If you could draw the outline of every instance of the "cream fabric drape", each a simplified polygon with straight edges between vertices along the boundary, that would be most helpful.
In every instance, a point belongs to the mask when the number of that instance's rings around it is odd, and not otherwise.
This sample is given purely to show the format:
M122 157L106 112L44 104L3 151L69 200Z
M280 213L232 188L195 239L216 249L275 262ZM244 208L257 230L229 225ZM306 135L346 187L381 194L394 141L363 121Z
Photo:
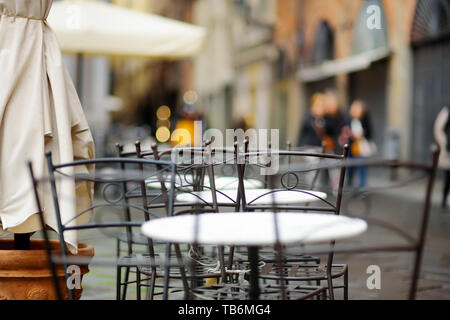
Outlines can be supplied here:
M37 177L45 176L47 172L46 162L44 153L47 149L52 151L54 164L95 157L92 137L75 89L62 60L61 52L54 34L45 21L52 4L52 0L0 0L0 219L3 230L16 233L32 232L41 229L36 215L37 209L26 161L31 160ZM75 216L77 211L75 198L79 208L88 206L92 197L92 186L81 185L77 186L69 178L58 182L58 191L61 197L61 210L63 222L68 221ZM56 230L56 222L50 194L47 190L42 190L41 194L47 225ZM66 232L65 237L72 252L76 252L77 236L76 232ZM76 169L83 171L90 169L85 167ZM73 174L69 169L64 173Z

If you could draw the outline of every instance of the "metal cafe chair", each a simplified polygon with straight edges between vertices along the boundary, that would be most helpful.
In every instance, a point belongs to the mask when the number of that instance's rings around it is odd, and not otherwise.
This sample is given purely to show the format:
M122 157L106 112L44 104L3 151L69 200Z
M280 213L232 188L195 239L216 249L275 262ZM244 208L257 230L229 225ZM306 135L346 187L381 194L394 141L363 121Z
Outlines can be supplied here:
M212 160L208 167L209 171L209 179L215 182L219 178L231 178L232 184L237 186L224 190L220 189L216 186L214 186L216 198L214 202L210 197L211 193L207 191L204 194L208 195L206 199L194 192L190 193L183 192L188 195L192 195L190 201L192 201L191 205L209 207L214 206L218 212L225 208L237 212L240 210L240 197L238 185L239 181L237 172L238 170L237 162L238 148L239 144L236 142L233 147L213 147L211 141L207 141L205 146L211 145L209 158ZM227 257L227 268L231 270L233 267L233 247L231 247L226 253L224 248L220 248ZM197 191L211 190L212 185L199 184L199 187L192 189ZM178 203L175 201L175 208L186 205L186 203ZM258 180L252 179L252 183L258 182L264 186L263 180ZM175 211L175 215L183 213L182 211ZM167 155L169 151L165 151L160 155ZM197 148L196 152L205 152L201 151ZM186 151L186 149L181 149L181 152ZM235 184L233 180L235 178Z
M266 189L268 184L268 176L257 175L259 168L248 166L246 171L242 175L241 180L239 178L239 172L242 166L238 164L238 157L242 154L248 153L249 145L249 139L245 138L243 142L235 141L233 155L230 161L220 162L215 164L214 167L219 174L223 174L223 172L234 175L238 181L237 194L235 201L234 199L235 212L242 211L242 206L241 195L244 191L244 189L248 189L245 183L242 183L245 187L241 190L239 187L241 181L248 181L246 179L254 181L261 181L264 188ZM239 266L248 262L247 255L247 251L243 251L231 246L228 253L228 259L227 268L230 269L234 268L243 269ZM320 263L320 258L309 255L296 255L296 261L319 263ZM313 178L313 185L317 180L318 176L316 172ZM258 148L254 148L251 152L258 152ZM287 148L290 149L291 147L289 142L287 142ZM265 149L260 151L265 153L269 151ZM317 151L316 147L313 151ZM271 147L269 143L269 150ZM220 152L224 150L217 150ZM264 258L268 259L266 255ZM313 152L310 149L309 152Z
M243 286L236 282L236 278L233 280L230 276L231 283L223 280L221 284L206 287L204 286L193 288L191 288L191 297L203 299L244 299L248 298L248 286ZM297 284L289 288L290 297L292 298L305 299L315 297L325 296L325 288L315 285L311 286L302 286ZM263 291L263 297L273 299L280 298L280 289L272 284L265 284ZM230 272L235 275L240 272L245 272L245 270L236 270L232 268L234 264L234 258L235 258L232 247L229 253L228 269L226 273ZM305 262L312 261L317 262L318 258L305 255L295 257ZM238 190L238 200L241 196L243 190ZM235 157L233 162L238 170L237 163L237 158ZM235 151L239 147L237 142L235 145ZM240 204L240 200L236 201ZM225 263L223 260L221 264ZM315 180L318 177L314 177Z
M121 255L122 251L122 243L126 244L126 255L131 257L134 253L136 245L148 249L148 239L139 233L141 232L135 232L132 227L126 227L126 231L118 232L116 239L116 255L118 259ZM129 278L130 272L135 273L139 272L139 270L133 271L131 267L126 267L125 270L124 280L122 282L122 275L121 268L119 265L117 268L117 283L116 283L118 295L117 300L126 300L128 285L130 283ZM122 144L117 142L116 147L117 158L137 158L136 151L133 152L129 151L125 152ZM133 198L135 198L143 193L143 191L140 185L138 190L128 190L128 184L123 184L124 192L124 198L128 201ZM127 221L131 221L131 217L127 208L125 218L126 217ZM121 162L120 167L125 170L125 164ZM135 284L135 281L130 282Z
M201 190L207 166L202 163L194 163L192 156L196 153L201 155L210 142L205 141L202 147L186 147L179 149L188 155L188 162L180 164L177 168L175 179L176 191L182 189ZM157 145L153 145L150 151L142 151L140 141L136 141L136 152L123 152L123 147L119 144L116 146L119 157L128 157L151 159L160 159L165 157L167 161L171 161L171 154L173 149L159 151ZM133 247L137 245L147 245L147 240L138 233L131 230L133 228L128 228L127 232L118 233L117 242L117 254L121 250L120 246L121 242L128 244L128 256L133 255ZM148 294L148 298L152 299L154 295L155 277L152 277L152 273L144 268L138 268L137 273L137 287L149 287ZM125 279L122 283L120 271L118 274L118 285L123 287L121 299L126 299L126 295L128 283L129 273L133 272L129 266L125 270ZM141 190L126 190L125 197L128 199L143 197L145 188L143 183ZM155 189L145 191L147 199L154 199ZM150 203L147 205L153 209L162 207L161 203ZM140 270L150 278L141 281L140 276ZM150 185L162 187L158 181L151 181ZM179 273L171 274L177 278L180 277ZM146 280L150 281L149 286L142 282ZM198 204L196 210L198 212L202 210ZM208 275L208 278L216 278L219 276L214 276ZM209 213L212 209L202 209ZM200 261L204 264L212 261ZM188 209L185 213L192 211L192 209ZM135 284L135 281L130 282ZM139 294L141 289L138 289ZM140 293L137 297L140 298Z
M153 242L149 244L149 240L138 232L135 232L132 227L127 227L126 232L120 232L117 236L117 255L119 258L121 251L121 243L127 243L127 255L121 259L129 260L125 269L124 279L122 282L122 271L123 267L119 265L117 268L117 295L119 300L126 300L128 284L132 284L136 283L137 299L141 300L141 288L146 280L149 282L147 296L150 300L154 297L155 277L150 276L148 279L141 279L141 271L143 267L139 267L133 268L133 264L129 261L134 261L136 257L134 247L137 246L144 246L149 250L142 257L148 258L155 255L153 246ZM141 199L146 210L150 210L149 202L156 202L151 209L165 208L166 204L162 201L154 201L160 199L162 190L147 190L146 185L147 181L145 181L131 189L124 183L124 197L127 202L133 199ZM116 149L118 157L123 158L139 158L143 159L141 147L141 143L138 139L135 144L135 151L123 152L123 144L117 144ZM157 149L153 151L145 151L146 159L155 160L159 160L158 151ZM165 174L157 177L153 177L159 185L159 179L163 179L165 185L171 182L166 178ZM136 280L129 281L130 272L136 274ZM128 222L131 218L128 211L126 217ZM125 164L121 163L121 168L124 169ZM177 184L177 178L174 183ZM167 187L164 191L167 192Z
M226 270L225 265L224 247L219 247L219 254L220 276L221 284L205 287L192 284L188 296L193 297L206 298L219 297L223 298L222 286L232 277L227 277L231 271L233 273L238 270L231 270L230 265ZM214 181L213 166L218 165L223 165L224 162L215 163L211 162L208 163L209 175L211 183L210 185L213 197L213 207L215 208L214 212L218 212L220 206L214 196L217 190L215 190ZM198 271L200 268L195 267L195 259L191 259L189 266L190 271L185 273L186 275L183 281L185 283L187 278L195 278L202 277L211 278L210 272L199 276ZM189 209L174 214L174 215L181 214L192 213L193 209ZM176 254L178 260L183 260L182 254L179 250ZM306 298L311 294L311 290L309 287L306 294L301 297ZM140 272L150 276L153 274L142 270ZM303 293L304 288L297 288L298 293ZM231 160L232 165L236 165L236 161L234 157ZM317 295L323 291L318 288L314 288L314 290L318 290ZM168 284L165 284L165 292L168 292ZM211 159L211 150L206 151ZM205 150L196 149L197 152L205 152ZM154 147L153 154L158 154L155 149ZM223 152L223 150L215 150L215 152ZM173 278L170 272L168 278ZM208 202L200 204L210 205ZM273 296L274 293L272 287L271 292ZM203 213L210 212L208 209L207 211L203 211Z
M133 254L133 245L145 246L149 245L147 239L138 232L134 232L131 228L127 228L126 232L119 232L117 236L116 251L117 258L122 253L122 249L121 245L122 243L126 244L126 251L128 255ZM116 153L117 157L122 158L136 158L136 152L124 152L123 144L117 143L116 146ZM129 198L136 194L135 190L125 190L125 197ZM125 165L121 164L121 166L123 169ZM123 188L128 188L125 184ZM123 295L125 296L126 289Z
M118 286L123 287L121 296L118 298L124 300L126 299L127 288L129 283L136 283L138 292L138 299L140 299L140 287L148 287L148 298L153 300L155 285L155 280L154 273L142 267L134 271L129 267L125 267L125 278L122 282L122 273L118 271ZM185 163L177 166L175 178L175 190L184 189L189 188L193 190L198 190L203 189L202 184L205 176L206 166L202 163L195 165L192 160L191 163ZM155 181L146 181L140 187L133 190L127 190L127 185L124 185L125 191L124 197L128 200L135 198L142 198L146 205L146 209L164 208L164 203L153 203L153 199L158 198L160 191L146 188L148 182L152 185L161 187L159 180L155 178ZM171 161L170 157L172 149L159 151L156 144L148 151L143 151L141 147L141 141L135 142L136 152L123 152L123 146L117 143L116 148L118 156L122 158L135 158L159 160L163 157L167 157L166 161ZM138 232L134 232L131 227L128 227L126 232L119 233L117 237L117 254L119 257L121 250L121 243L127 243L127 255L131 257L134 252L134 246L147 246L149 241ZM205 141L202 148L194 147L188 147L182 148L183 152L193 155L196 152L203 153L209 142ZM130 272L136 273L136 281L128 281ZM150 277L147 279L141 279L141 272ZM180 279L180 274L176 273L171 275ZM128 220L130 216L128 212L126 216ZM148 285L143 282L150 281ZM160 178L167 180L165 176ZM207 213L213 209L207 209ZM208 276L208 278L214 278L214 276ZM164 186L166 190L168 186ZM118 269L122 269L119 265ZM125 165L121 164L122 168Z
M150 282L147 292L147 298L152 299L154 294L154 280L151 276L147 279L141 279L140 268L135 269L130 266L125 268L124 280L122 282L122 267L118 265L117 278L117 284L119 288L117 290L119 300L126 300L128 284L136 283L138 293L136 298L141 299L141 287L146 280ZM146 186L147 180L142 183L129 190L126 184L124 186L124 198L128 201L135 199L141 199L148 211L151 202L152 209L159 209L165 207L165 203L161 201L157 201L160 197L161 189L148 189ZM139 232L134 231L132 227L127 227L126 232L119 232L117 236L116 250L118 258L122 252L121 243L127 244L126 251L129 259L134 259L135 247L139 246L149 249L148 243L148 239ZM124 152L122 143L116 144L116 150L118 158L129 158L153 160L159 160L159 152L156 147L148 152L141 149L141 143L139 139L135 144L135 151L130 151ZM154 177L154 184L160 185L159 178L164 179L164 184L170 183L169 179L164 175L160 177ZM136 280L129 281L129 277L130 273L136 273ZM181 181L177 174L175 177L175 186ZM129 214L126 214L127 222L131 218ZM121 166L123 170L125 165L122 162ZM151 253L147 251L147 257ZM163 190L166 192L170 187ZM171 159L166 160L170 162Z
M224 266L226 261L222 258L220 262L222 275L220 284L209 286L187 286L188 292L184 296L188 299L213 300L246 300L252 297L252 286L243 282L231 282L226 276L225 272L242 272L247 270L227 270ZM278 299L284 299L301 300L317 298L325 298L326 287L314 285L302 285L296 284L287 286L272 283L263 285L262 291L258 298L271 300ZM193 266L192 261L188 261L185 267L186 269L185 274L191 276L195 276L196 270ZM202 216L197 215L193 217L197 222L193 225L194 239L196 239L199 228L198 224L199 218L194 218ZM180 251L176 251L178 260L183 260ZM186 242L194 245L198 244L195 240ZM245 213L237 213L241 215L248 215ZM280 259L277 259L277 264Z
M222 284L216 286L193 288L195 294L200 297L207 298L211 298L211 295L217 297L218 292L221 292L220 297L224 298L224 290L221 286L224 282L222 278ZM230 249L227 266L228 269L227 274L230 272L234 273L235 276L237 274L233 272L240 271L238 270L233 270L234 262L234 257L233 246ZM295 257L297 261L308 262L314 262L318 263L321 261L316 257L305 255ZM231 160L231 163L237 170L233 171L236 175L238 170L237 161L237 157L238 143L236 143L234 149L234 156ZM240 200L239 202L240 194L238 189L236 204L237 202L236 211L240 208ZM311 288L317 289L317 286L312 286L306 290L306 293L311 294ZM230 163L215 163L213 167L217 167L219 165L229 165ZM277 292L276 289L274 292L272 287L271 289L272 293ZM312 179L317 180L317 175ZM246 146L248 146L248 140L246 140ZM234 279L230 276L231 281ZM221 265L225 262L221 261ZM238 280L235 277L234 281ZM267 286L266 289L270 289ZM308 295L303 296L307 297Z
M217 202L217 195L222 191L216 190L214 168L217 164L213 159L213 153L222 153L229 152L229 150L219 149L211 150L210 141L206 141L203 147L182 148L176 152L182 151L185 161L177 164L176 180L183 181L179 185L175 185L175 194L193 194L194 201L190 203L174 203L174 215L191 214L197 214L215 212L219 212L219 207L223 206ZM187 255L188 259L194 263L195 272L187 276L191 283L192 288L200 285L204 279L214 279L223 281L227 276L224 265L225 257L224 252L225 248L221 247L217 247L218 255L208 255L203 252L201 247L195 246L190 246ZM159 158L170 156L173 150L166 150L159 153L156 145L154 145L152 154ZM211 195L211 201L204 201L194 193L202 190ZM141 268L140 272L148 276L152 276L154 272ZM180 278L181 274L178 273L174 274L170 273L169 278ZM146 154L138 150L138 157L146 157ZM205 177L208 177L209 184L205 184ZM234 203L222 205L234 207ZM197 161L193 161L196 156L200 156ZM161 189L166 187L161 184ZM232 158L232 165L235 163ZM141 286L147 286L145 283ZM181 259L185 257L177 257Z
M47 152L48 177L38 178L34 176L32 164L28 163L33 183L39 215L42 223L48 256L55 282L55 288L58 298L62 299L64 291L57 282L56 271L61 264L65 271L69 264L79 264L88 263L77 257L70 256L66 244L65 233L92 229L103 231L103 235L112 236L106 233L108 228L121 228L127 230L133 227L140 227L144 221L148 221L152 218L160 217L146 208L146 203L138 203L130 201L125 195L128 189L124 186L134 185L141 186L147 178L159 177L165 174L173 177L176 170L176 165L170 162L152 160L124 158L114 158L74 161L70 163L54 164L50 152ZM96 192L93 202L88 201L84 204L84 208L68 221L62 221L61 212L61 203L72 203L76 200L72 198L64 198L68 196L58 193L58 184L68 180L79 186L85 184L94 184ZM57 253L51 247L41 204L40 193L45 187L49 188L53 201L53 208L58 228L58 234L60 247ZM127 268L140 265L166 267L151 257L150 261L137 261L140 259L125 259L121 256L105 264ZM163 189L159 196L163 201L167 216L171 214L173 210L174 188L170 188L166 193ZM95 172L76 173L78 168L85 165L96 166ZM95 222L79 222L79 219L93 213ZM153 246L151 239L147 239L148 247L148 252L152 253ZM70 300L74 298L73 290L68 290L68 296ZM114 219L114 210L122 217ZM120 297L120 287L118 286L116 297ZM65 274L67 280L69 275L66 270ZM169 183L174 186L174 179Z
M343 189L342 207L346 209L340 213L350 217L358 217L364 219L368 224L370 230L374 230L373 234L366 233L367 238L363 242L351 243L332 243L324 248L309 248L301 247L300 252L311 254L371 254L380 252L413 253L413 261L407 265L411 267L410 274L410 283L407 297L412 300L416 298L421 265L424 252L428 223L430 216L431 198L440 150L437 146L431 145L430 160L425 163L410 161L375 159L357 160L348 159L339 163L332 163L328 162L315 165L303 165L299 164L288 167L280 168L280 172L325 169L343 169L363 167L372 171L375 175L371 177L372 183L365 187ZM373 205L373 198L383 199L377 204L396 200L395 211L386 217L377 215L380 209ZM284 281L293 280L296 274L292 271L296 265L287 263L283 269ZM396 198L402 189L410 195L417 195L423 201L419 204L403 197ZM402 173L395 182L388 178L393 168ZM402 275L410 271L398 270ZM276 272L272 271L271 278L275 278ZM267 277L267 275L261 275L262 278ZM391 258L385 261L391 262Z
M213 168L212 173L215 177L218 174L222 176L234 176L239 183L238 172L239 168L237 162L239 144L237 141L232 148L211 148L212 156L217 155L221 156L218 160L214 159L212 166ZM218 199L217 208L228 207L234 207L234 211L239 211L241 207L240 194L239 188L237 188L236 193L231 197L216 188L216 194L223 197L221 198L227 200L226 203L221 203ZM232 246L229 250L227 268L229 269L233 269L234 258L240 257L240 260L245 260L237 251L236 255ZM305 255L301 257L302 261L312 261L320 264L320 258ZM211 202L211 200L207 201L198 196L198 199L193 197L201 205L209 205L208 201ZM259 177L259 180L251 179L254 181L262 181L261 185L266 185L266 177ZM250 171L251 167L245 174L250 178L254 178ZM248 149L248 140L245 141L246 147ZM167 154L171 150L164 152ZM317 180L316 176L313 180ZM177 203L175 203L175 207L177 207ZM300 257L296 258L300 259Z
M320 173L326 167L315 170L297 171L293 169L292 163L303 163L305 158L316 159L315 163L320 163L324 161L343 162L347 157L349 146L345 146L341 155L300 151L285 151L281 150L270 151L249 152L241 155L242 159L239 172L239 178L242 182L244 171L251 166L265 170L267 166L272 165L273 157L278 157L278 161L285 167L276 174L269 175L269 191L259 195L254 199L247 199L243 184L240 183L243 211L262 211L267 210L305 212L318 212L339 215L341 207L346 169L339 168L339 180L336 188L316 184ZM260 261L264 262L265 266L261 272L260 279L269 280L276 280L280 272L285 273L284 280L288 282L314 282L319 286L321 281L327 281L328 292L330 299L334 299L334 289L343 288L344 294L344 299L348 299L348 266L344 264L333 264L333 252L328 253L326 265L322 265L311 256L302 254L284 253L282 258L283 264L275 264L276 252L269 249L259 253ZM304 195L310 199L301 205L290 202L286 203L278 203L277 197L287 192L293 200ZM269 197L271 203L257 204L258 200L265 197ZM334 279L343 278L342 286L333 285ZM331 200L323 196L330 195L335 199ZM336 196L332 195L335 188ZM258 158L265 158L261 162ZM319 205L312 205L312 203L319 203ZM327 191L325 193L317 191Z
M292 150L292 145L289 140L286 143L286 150L273 150L270 141L267 149L264 150L252 149L252 155L258 154L262 156L269 156L274 153L282 154L293 152L297 155L309 154L314 161L322 159L321 155L325 155L325 143L322 147L306 146ZM265 167L262 164L250 165L248 159L244 154L249 154L249 141L247 137L243 142L243 152L240 157L241 159L239 167L238 165L239 179L241 181L247 177L253 178L261 176L261 174L257 172ZM307 255L292 255L283 257L286 261L290 261L293 259L297 262L312 262L318 264L320 263L320 258L315 256ZM319 178L321 178L322 170L315 170L309 177L308 187L313 190L319 182ZM261 259L267 262L274 262L274 254L273 250L260 251ZM264 179L264 188L267 189L271 181L269 181L270 175L262 175L261 180ZM291 161L292 161L291 156L285 156L286 165L290 165ZM239 199L240 204L245 212L245 199ZM243 189L238 191L241 193L245 192L245 184L241 184ZM239 255L241 263L247 260L240 255ZM270 195L270 193L268 192L258 197L259 198ZM246 160L249 165L246 165ZM309 205L307 202L305 206ZM335 156L330 157L335 158Z

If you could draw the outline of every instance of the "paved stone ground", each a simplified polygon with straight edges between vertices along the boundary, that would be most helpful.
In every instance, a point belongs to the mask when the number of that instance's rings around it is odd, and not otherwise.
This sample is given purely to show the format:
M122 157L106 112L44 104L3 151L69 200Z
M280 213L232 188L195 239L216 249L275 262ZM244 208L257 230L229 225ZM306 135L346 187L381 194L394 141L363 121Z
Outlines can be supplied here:
M350 299L405 299L408 294L413 258L412 253L393 253L379 252L370 254L336 255L335 263L348 263L350 275ZM433 202L418 292L418 299L450 299L450 252L449 248L450 230L450 211L444 211L439 208L441 184L437 181L433 198ZM415 186L401 190L389 191L383 195L371 197L369 201L370 209L369 216L397 223L413 233L417 227L417 214L422 198L419 188ZM83 299L115 299L115 282L116 276L115 269L92 267L90 273L86 275L83 281L84 290ZM96 258L109 257L115 257L115 240L106 240L101 234L90 233L82 236L82 240L94 245L96 252ZM366 234L358 239L355 243L362 244L387 243L399 241L398 237L393 236L391 232L371 226ZM369 290L366 285L366 281L369 275L365 272L370 265L378 265L381 270L381 290ZM135 288L131 285L128 298L135 299ZM357 205L356 208L347 208L348 212L358 211ZM337 298L342 298L341 294L337 294Z

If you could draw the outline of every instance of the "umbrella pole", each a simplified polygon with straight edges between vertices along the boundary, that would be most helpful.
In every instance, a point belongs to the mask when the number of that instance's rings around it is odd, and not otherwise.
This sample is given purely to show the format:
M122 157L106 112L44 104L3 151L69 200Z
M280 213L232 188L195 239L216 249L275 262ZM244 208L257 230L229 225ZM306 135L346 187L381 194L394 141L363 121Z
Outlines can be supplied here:
M25 234L14 234L14 250L30 250L30 240L31 234L27 233Z

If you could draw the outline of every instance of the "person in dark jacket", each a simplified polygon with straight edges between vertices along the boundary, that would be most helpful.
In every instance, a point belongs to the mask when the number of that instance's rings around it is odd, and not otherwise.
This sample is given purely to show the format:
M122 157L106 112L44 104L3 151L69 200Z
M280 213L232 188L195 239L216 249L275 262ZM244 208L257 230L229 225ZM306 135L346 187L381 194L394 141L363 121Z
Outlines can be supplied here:
M326 129L324 116L325 114L325 98L323 94L317 93L311 97L310 111L306 116L303 122L300 134L299 141L299 146L322 146L322 142L326 134Z
M371 123L366 103L362 100L357 99L353 102L350 109L349 116L342 130L341 138L339 138L341 146L348 143L350 147L349 154L349 158L360 159L364 159L371 156L375 153L375 146L372 141L372 130ZM367 174L365 165L353 168L352 166L348 171L348 184L352 186L354 173L357 170L359 179L359 188L365 187Z

